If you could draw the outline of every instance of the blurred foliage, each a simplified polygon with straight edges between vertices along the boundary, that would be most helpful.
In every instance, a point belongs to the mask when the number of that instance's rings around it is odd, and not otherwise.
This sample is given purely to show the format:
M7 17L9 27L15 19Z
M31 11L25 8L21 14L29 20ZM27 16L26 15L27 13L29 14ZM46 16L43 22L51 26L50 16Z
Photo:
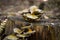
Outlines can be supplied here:
M60 0L47 0L49 1L45 4L47 5L48 9L52 9L59 8L60 10Z

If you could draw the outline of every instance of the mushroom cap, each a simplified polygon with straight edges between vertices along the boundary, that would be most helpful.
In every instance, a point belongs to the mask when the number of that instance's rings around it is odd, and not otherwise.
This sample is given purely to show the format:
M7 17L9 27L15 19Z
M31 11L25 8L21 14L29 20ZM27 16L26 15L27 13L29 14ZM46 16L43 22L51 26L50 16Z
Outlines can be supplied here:
M14 35L9 35L5 38L12 40L17 40L18 38Z
M38 16L30 14L26 14L26 17L33 19L37 19L38 17Z
M37 11L38 7L36 6L31 6L30 8L30 12L33 13L35 11Z
M42 13L42 10L40 9L36 6L31 6L30 9L31 14L34 14L32 13L36 11Z
M18 28L14 28L13 30L14 32L19 34L23 32Z

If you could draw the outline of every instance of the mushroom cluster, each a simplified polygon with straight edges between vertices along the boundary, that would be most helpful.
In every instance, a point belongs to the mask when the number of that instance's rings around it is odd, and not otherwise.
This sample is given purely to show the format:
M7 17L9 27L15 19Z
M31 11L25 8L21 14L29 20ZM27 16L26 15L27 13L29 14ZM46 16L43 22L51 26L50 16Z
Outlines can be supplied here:
M2 33L3 29L4 29L6 24L8 20L9 19L6 19L1 23L0 28L0 33Z
M43 11L41 10L36 6L32 6L27 10L23 11L22 14L23 18L28 21L40 21L37 19L40 19L41 15L42 17Z
M35 30L33 30L32 31L31 26L23 26L25 27L21 27L21 29L18 28L14 28L13 31L14 33L9 35L4 38L4 40L20 40L21 37L22 39L25 40L25 38L31 36L31 34L35 33Z

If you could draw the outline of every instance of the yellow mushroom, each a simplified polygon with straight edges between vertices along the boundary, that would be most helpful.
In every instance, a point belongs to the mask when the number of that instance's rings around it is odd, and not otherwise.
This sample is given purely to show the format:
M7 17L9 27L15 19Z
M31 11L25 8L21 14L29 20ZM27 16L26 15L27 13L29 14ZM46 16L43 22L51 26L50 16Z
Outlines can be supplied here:
M23 32L18 28L14 28L13 30L14 32L19 34Z
M15 35L11 34L13 35L8 35L6 38L10 40L17 40L18 39Z

